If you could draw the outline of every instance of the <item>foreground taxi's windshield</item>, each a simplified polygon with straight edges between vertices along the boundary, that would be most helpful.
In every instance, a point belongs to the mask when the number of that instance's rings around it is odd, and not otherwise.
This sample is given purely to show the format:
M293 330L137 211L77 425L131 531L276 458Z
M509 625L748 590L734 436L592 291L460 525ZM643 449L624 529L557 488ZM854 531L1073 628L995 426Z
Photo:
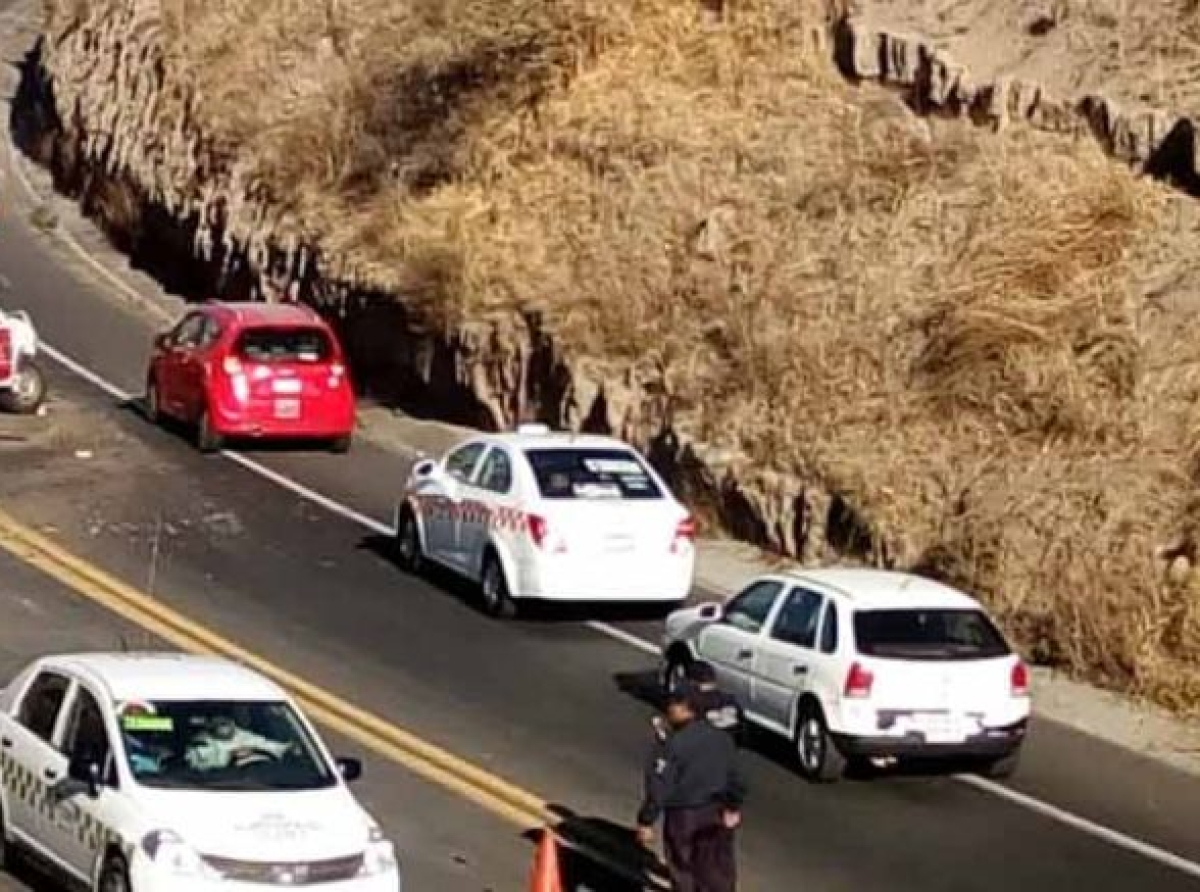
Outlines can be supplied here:
M118 717L126 758L134 778L143 785L160 788L223 791L309 790L334 786L335 776L290 705L281 701L141 701L118 704Z

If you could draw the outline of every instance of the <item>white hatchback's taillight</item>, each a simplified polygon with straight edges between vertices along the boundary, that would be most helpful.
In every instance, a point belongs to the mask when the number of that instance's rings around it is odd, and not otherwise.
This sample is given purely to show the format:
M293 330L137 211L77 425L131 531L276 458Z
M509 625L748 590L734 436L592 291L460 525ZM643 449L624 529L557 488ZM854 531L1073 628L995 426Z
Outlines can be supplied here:
M1012 697L1017 698L1026 698L1030 695L1029 678L1029 673L1027 665L1019 657L1012 667L1010 674L1010 692Z
M678 522L672 540L671 547L671 551L675 553L680 551L694 542L696 534L696 526L693 517L689 515Z
M843 695L847 698L859 699L870 698L874 680L874 674L856 661L850 667L845 681Z

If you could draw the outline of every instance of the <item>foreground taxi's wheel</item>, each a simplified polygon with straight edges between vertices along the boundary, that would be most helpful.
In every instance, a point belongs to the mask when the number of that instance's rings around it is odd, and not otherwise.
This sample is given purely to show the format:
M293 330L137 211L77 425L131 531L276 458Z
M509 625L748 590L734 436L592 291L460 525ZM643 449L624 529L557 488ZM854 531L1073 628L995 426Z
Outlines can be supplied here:
M800 708L795 735L795 747L800 773L811 782L828 783L841 779L846 769L846 760L833 741L820 706L808 700Z
M202 413L196 427L196 446L202 453L212 453L218 451L222 445L222 437L213 429L209 412L206 408Z
M423 571L424 559L417 520L411 510L405 508L400 512L397 525L395 544L396 557L400 565L405 571L415 575Z
M502 567L494 553L489 552L484 561L480 590L484 609L489 615L499 618L510 618L516 615L517 609L516 603L511 597Z
M30 360L22 360L20 368L11 388L6 390L0 390L0 409L13 414L29 415L36 413L46 399L47 387L44 375L38 366Z
M329 447L331 452L335 454L345 454L349 452L352 444L352 436L347 434L342 436L337 437L332 440Z
M97 892L130 892L131 887L128 875L128 869L124 860L120 856L114 855L107 859L102 869L97 887Z
M0 872L5 872L13 867L13 863L12 850L8 838L8 832L4 814L2 808L0 808Z

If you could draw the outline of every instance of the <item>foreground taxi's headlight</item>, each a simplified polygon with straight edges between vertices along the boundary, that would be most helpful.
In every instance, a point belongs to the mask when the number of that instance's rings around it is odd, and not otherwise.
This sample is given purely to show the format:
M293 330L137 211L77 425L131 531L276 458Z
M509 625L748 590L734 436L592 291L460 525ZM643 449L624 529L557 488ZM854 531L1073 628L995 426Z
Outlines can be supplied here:
M180 836L171 830L157 830L146 834L141 843L142 849L156 865L178 876L207 876L213 873L196 851L186 844Z
M359 876L374 876L393 872L399 868L393 843L385 838L379 827L372 827L370 833L370 841L364 853L363 865L359 872Z

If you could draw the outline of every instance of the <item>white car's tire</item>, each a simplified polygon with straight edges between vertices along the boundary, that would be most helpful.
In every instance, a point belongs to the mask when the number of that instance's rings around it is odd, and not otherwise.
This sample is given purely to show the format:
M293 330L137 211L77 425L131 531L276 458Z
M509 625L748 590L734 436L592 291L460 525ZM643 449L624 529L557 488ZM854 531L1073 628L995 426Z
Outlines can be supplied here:
M8 835L8 831L5 817L2 806L0 808L0 873L4 873L10 871L14 865L14 852Z
M682 684L686 679L688 669L693 660L689 651L679 645L669 650L663 667L663 671L660 683L664 693L669 694Z
M1019 768L1021 750L1019 748L1005 756L985 761L981 767L980 773L989 779L1000 780L1011 778Z
M405 505L398 513L394 545L396 561L405 572L418 576L424 569L425 561L418 523L412 510Z
M794 742L799 771L808 781L816 783L830 783L841 779L845 773L847 761L835 744L820 706L812 699L801 703L795 729Z
M11 389L0 390L0 409L11 414L26 415L35 414L45 401L47 392L47 385L45 377L39 366L31 360L23 359Z
M509 587L501 562L494 552L489 550L485 556L481 574L480 595L484 612L493 617L503 619L513 618L517 613L517 603L511 596Z
M120 855L112 855L107 858L101 871L97 886L97 892L131 892L131 886L127 864Z

